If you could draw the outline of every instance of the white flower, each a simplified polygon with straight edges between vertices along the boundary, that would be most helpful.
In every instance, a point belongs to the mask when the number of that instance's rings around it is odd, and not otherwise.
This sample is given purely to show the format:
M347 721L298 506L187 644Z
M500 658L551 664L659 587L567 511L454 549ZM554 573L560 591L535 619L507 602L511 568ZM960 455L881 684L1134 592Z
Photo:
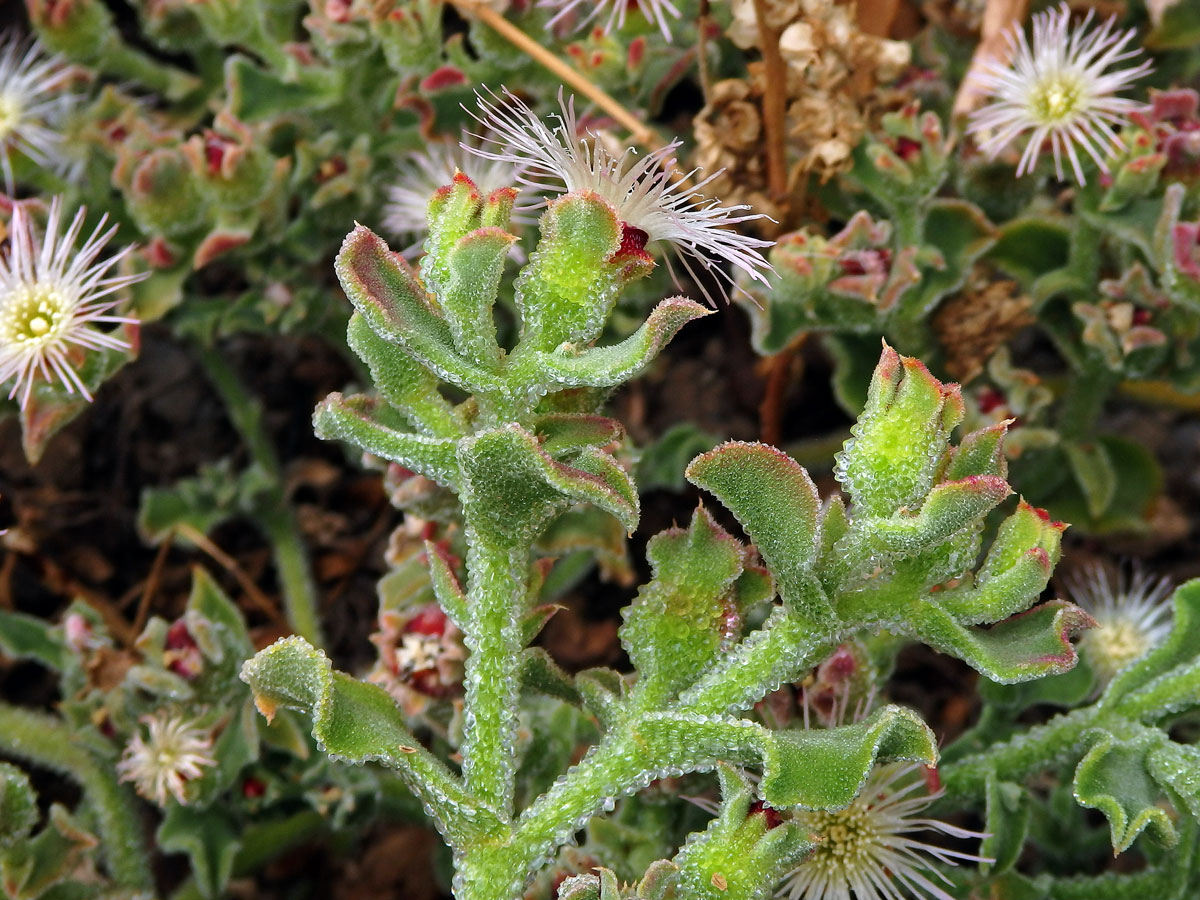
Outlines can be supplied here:
M43 57L40 43L34 42L28 45L14 33L0 37L0 169L3 173L5 189L10 195L14 189L14 177L11 155L14 151L22 153L38 165L57 170L67 165L62 152L61 135L54 129L69 107L70 95L63 92L64 68L62 61L56 57Z
M457 143L434 142L406 158L399 166L396 181L386 189L388 200L384 207L384 227L397 238L427 232L427 210L431 199L438 189L452 182L457 171L467 175L485 197L499 188L519 186L519 168L509 161L484 159L468 152ZM525 225L534 223L534 219L524 207L517 206L512 217L514 223ZM403 250L406 256L414 254L423 245L420 240Z
M466 150L487 159L508 161L523 168L518 177L525 184L539 191L593 192L612 205L626 230L626 242L637 248L658 241L668 244L695 280L695 265L732 283L732 277L716 265L724 260L766 285L770 264L756 251L773 243L742 234L728 227L763 217L759 214L737 214L750 208L744 205L724 207L715 199L706 199L698 192L721 172L710 175L689 188L684 185L698 170L678 174L676 152L682 144L678 140L638 158L632 147L617 155L605 148L594 134L580 135L572 98L566 101L560 89L560 112L551 114L558 125L548 126L522 101L504 89L504 106L494 93L490 100L477 93L481 114L475 116L489 134L479 137L482 147L463 146ZM494 144L495 151L483 147Z
M895 763L875 768L856 800L844 809L830 812L797 811L793 817L820 839L815 849L787 878L777 895L795 900L871 900L904 900L911 897L953 900L932 878L950 883L934 864L941 863L955 865L958 860L989 861L982 857L943 848L909 837L914 832L931 831L959 839L979 839L986 835L917 815L941 795L926 793L921 764Z
M215 766L217 761L209 755L213 744L211 732L177 715L160 714L143 716L140 721L148 728L148 737L144 739L140 732L133 736L116 767L121 781L132 781L138 793L161 806L166 806L170 794L181 804L186 804L185 785L187 781L201 777L205 767Z
M1109 682L1117 673L1164 641L1172 629L1171 607L1164 601L1173 593L1173 586L1167 577L1156 579L1135 566L1127 578L1123 573L1114 578L1104 566L1094 564L1067 585L1072 600L1092 615L1097 624L1083 634L1079 641L1080 650L1103 684Z
M51 204L46 230L39 244L24 204L14 205L7 255L0 257L0 385L12 380L9 398L19 395L24 408L36 379L59 380L69 392L77 391L90 401L90 393L75 369L77 352L129 348L117 333L96 329L97 324L135 323L135 319L109 314L121 302L113 293L146 276L110 274L112 267L131 250L129 246L104 259L97 259L117 227L104 230L106 215L79 249L75 247L86 213L81 207L63 235L59 235L62 204L57 197Z
M615 29L623 29L630 4L627 0L539 0L537 6L556 10L555 15L546 23L549 30L582 6L585 10L591 6L591 12L574 23L574 30L580 30L594 20L602 18L607 11L607 19L603 27L604 33L609 34ZM679 10L670 0L635 0L637 6L648 21L658 26L665 40L669 43L672 38L667 15L679 20L681 14Z
M982 150L992 158L1024 132L1031 132L1017 169L1018 176L1031 172L1045 141L1050 142L1058 178L1063 179L1062 155L1066 152L1078 183L1086 183L1077 146L1094 159L1102 171L1107 171L1106 159L1124 146L1112 130L1126 123L1123 117L1144 105L1115 95L1152 69L1150 61L1109 71L1112 66L1138 56L1141 49L1124 49L1135 36L1135 31L1115 32L1113 18L1089 31L1091 12L1077 28L1070 29L1070 11L1065 1L1059 8L1034 15L1032 44L1020 27L1014 27L1007 35L1012 62L1009 66L990 59L972 75L979 87L997 100L973 114L967 133L980 135Z

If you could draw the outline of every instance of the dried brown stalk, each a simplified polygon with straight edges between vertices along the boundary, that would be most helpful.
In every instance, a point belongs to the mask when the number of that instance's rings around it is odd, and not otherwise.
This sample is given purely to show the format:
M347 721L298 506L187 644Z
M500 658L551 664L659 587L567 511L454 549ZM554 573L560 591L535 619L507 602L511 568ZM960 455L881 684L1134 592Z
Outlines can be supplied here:
M768 24L765 0L753 0L760 38L760 44L765 70L765 87L762 104L764 129L766 133L766 155L768 187L774 201L781 204L785 203L788 192L788 171L786 155L787 73L787 67L779 48L779 33Z
M1011 28L1020 26L1028 12L1029 0L987 0L981 27L981 39L973 55L970 66L956 96L953 111L955 117L965 116L981 106L987 94L977 86L974 74L982 68L987 60L994 60L1004 63L1009 62L1010 52L1006 35Z
M652 151L664 145L656 133L610 95L592 82L577 70L544 48L518 27L506 19L499 13L476 0L449 0L457 9L469 16L479 19L516 47L527 54L579 94L593 102L627 130L635 142Z

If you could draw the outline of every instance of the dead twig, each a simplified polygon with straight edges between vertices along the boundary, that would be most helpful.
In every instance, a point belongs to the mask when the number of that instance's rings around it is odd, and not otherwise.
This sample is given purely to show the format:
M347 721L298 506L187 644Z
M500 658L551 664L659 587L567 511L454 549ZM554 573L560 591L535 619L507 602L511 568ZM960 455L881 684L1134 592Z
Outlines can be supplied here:
M148 576L142 589L140 599L131 630L134 635L139 635L142 631L149 613L151 601L158 588L175 532L173 527L162 540Z
M759 407L760 423L760 435L762 442L777 446L782 441L782 418L788 386L793 381L792 374L793 364L807 339L807 333L800 333L785 349L763 361L762 365L766 375L766 383L762 400Z
M483 22L548 70L579 94L587 98L630 132L632 139L647 149L658 149L664 145L654 131L606 92L589 80L578 71L540 45L522 30L494 10L475 0L450 0L458 10Z
M290 626L277 604L264 594L240 566L237 561L223 551L205 535L193 527L185 523L176 526L178 533L193 543L208 555L234 577L250 601L276 624L281 626L286 630L290 630Z
M1004 63L1010 60L1010 49L1006 35L1012 27L1020 27L1028 10L1029 0L987 0L981 27L981 38L972 57L972 61L957 93L953 108L953 115L956 119L968 115L983 104L987 93L979 87L974 76L990 59Z
M788 178L786 152L787 75L787 67L779 48L779 33L768 24L765 0L754 0L754 4L765 71L765 82L763 100L763 123L766 134L766 155L768 188L775 202L786 207L788 196Z

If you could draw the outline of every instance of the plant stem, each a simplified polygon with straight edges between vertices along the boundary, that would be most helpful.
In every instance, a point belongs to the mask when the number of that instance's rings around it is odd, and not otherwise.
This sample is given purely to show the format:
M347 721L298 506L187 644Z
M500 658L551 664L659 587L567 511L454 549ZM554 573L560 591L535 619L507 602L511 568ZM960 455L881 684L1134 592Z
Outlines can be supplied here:
M629 131L634 140L649 149L658 149L663 145L651 128L639 120L613 97L544 47L499 13L476 0L451 0L454 6L464 13L480 20L552 73L578 93L588 98Z
M1078 744L1087 730L1095 725L1097 713L1091 707L1061 715L1006 742L990 746L983 752L970 755L948 765L939 772L948 797L973 796L982 798L988 776L991 772L1004 781L1020 782L1045 768L1048 760L1061 759Z
M514 790L516 713L523 643L517 623L526 600L529 546L495 547L471 528L468 508L467 542L468 604L472 622L464 637L469 651L464 675L466 722L462 751L465 788L504 817L511 814Z
M1105 402L1119 382L1119 376L1105 367L1093 364L1080 371L1074 371L1067 385L1057 423L1060 433L1077 441L1085 441L1095 432L1096 422L1100 418Z
M151 889L153 881L143 839L142 828L128 791L117 782L111 766L96 759L61 720L52 716L0 703L0 752L32 764L65 774L78 781L93 812L110 876L121 886L141 890Z
M458 860L456 900L512 900L520 895L525 880L539 861L567 842L586 820L609 801L634 793L644 785L649 772L662 772L676 763L661 758L648 765L637 762L646 750L638 736L641 725L638 717L632 714L617 728L607 734L582 760L523 812L508 839L490 844L480 842L464 849ZM782 615L756 634L762 634L752 655L731 657L731 663L717 670L672 711L683 714L716 715L747 708L767 693L771 685L783 680L793 680L817 662L829 646L826 636L816 639L811 625L795 615ZM676 761L691 759L690 749L681 747ZM691 770L693 764L679 766Z
M754 8L758 27L759 39L765 70L765 89L763 99L763 122L766 135L765 151L768 185L774 201L783 204L787 201L788 183L786 144L787 68L779 47L779 33L767 23L766 0L754 0Z
M171 100L180 100L199 88L201 82L195 76L177 69L163 65L145 54L128 46L121 40L115 39L105 44L96 67L107 73L137 82Z
M289 621L296 633L318 647L323 643L319 620L319 600L299 526L284 494L282 467L264 425L261 405L249 393L222 356L211 347L198 346L198 355L207 375L224 402L231 421L246 445L253 460L271 478L271 486L259 503L256 518L271 544L278 579Z

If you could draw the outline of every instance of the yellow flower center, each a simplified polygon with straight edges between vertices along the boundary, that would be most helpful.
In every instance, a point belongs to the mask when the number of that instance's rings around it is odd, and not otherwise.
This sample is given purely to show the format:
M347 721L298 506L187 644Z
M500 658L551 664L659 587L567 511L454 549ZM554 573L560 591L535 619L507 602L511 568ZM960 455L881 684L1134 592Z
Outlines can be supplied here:
M1083 84L1079 78L1070 73L1058 73L1037 84L1031 94L1029 104L1032 115L1040 124L1052 124L1062 122L1077 114L1083 106L1084 95Z
M24 350L37 349L46 345L61 337L70 323L72 305L68 297L54 285L20 285L5 296L0 296L0 345L14 346Z
M796 818L822 838L806 864L815 866L840 880L848 872L861 870L862 865L876 854L879 844L879 832L872 818L870 808L861 797L845 809L829 812L800 813Z
M1119 618L1102 621L1081 638L1081 645L1091 666L1104 681L1109 681L1120 671L1150 650L1150 640L1134 621Z
M0 93L0 141L4 140L15 130L22 117L23 108L19 98L9 93Z

